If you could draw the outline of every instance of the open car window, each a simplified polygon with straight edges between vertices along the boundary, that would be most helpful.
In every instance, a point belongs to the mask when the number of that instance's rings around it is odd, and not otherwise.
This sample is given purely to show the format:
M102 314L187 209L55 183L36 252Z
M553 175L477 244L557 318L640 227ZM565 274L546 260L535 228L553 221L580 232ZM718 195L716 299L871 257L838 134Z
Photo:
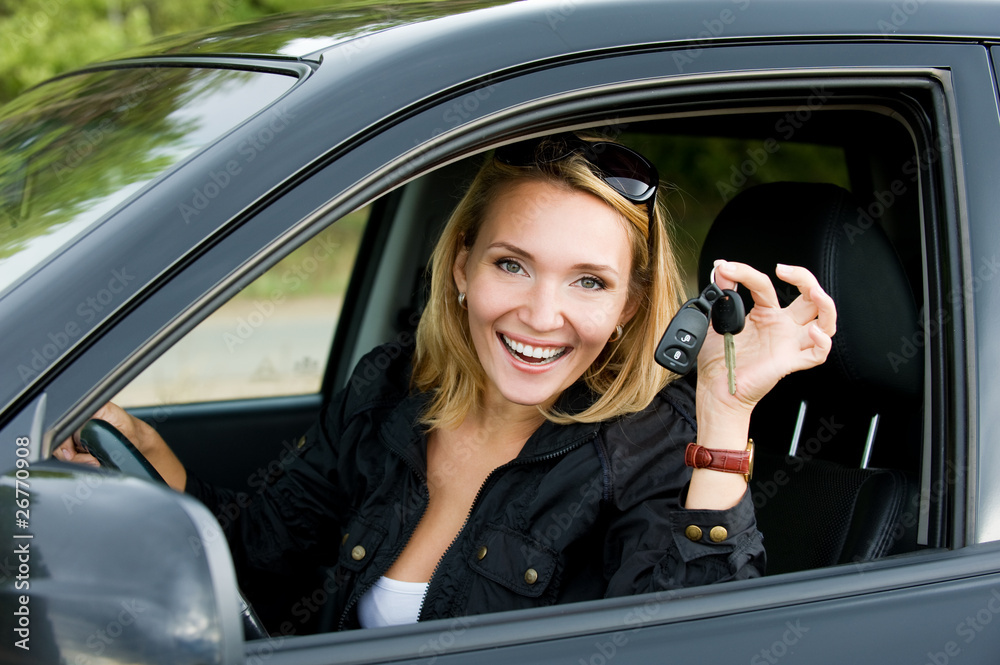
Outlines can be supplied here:
M588 131L614 138L649 156L666 184L666 201L673 220L673 239L690 294L698 292L706 276L699 273L699 256L714 223L727 204L752 191L789 182L830 186L854 198L846 227L838 229L849 242L876 224L899 258L903 280L914 303L923 302L920 197L930 165L921 159L910 127L891 116L891 98L863 109L805 95L797 103L786 101L769 108L728 109L724 117L706 111L693 118L669 116L626 124L593 125ZM388 193L360 212L341 217L242 291L152 365L120 394L126 396L161 389L166 370L175 372L168 399L177 404L226 398L225 393L209 396L216 365L207 365L204 375L182 373L186 344L208 331L218 356L229 356L247 372L228 396L246 400L239 413L254 408L252 398L280 394L254 391L266 385L258 360L250 343L259 335L270 354L280 347L299 349L309 335L298 323L299 304L293 299L266 300L266 289L296 271L291 266L333 234L353 233L353 246L378 250L338 268L344 285L336 298L347 300L336 329L326 385L331 394L341 385L330 381L339 361L343 370L376 344L403 340L412 334L424 301L426 263L437 233L488 152L479 152L427 173ZM762 463L755 481L755 506L776 525L793 509L785 498L826 463L848 475L867 477L862 460L868 435L873 439L867 466L890 473L889 482L905 482L905 524L889 535L878 556L910 552L938 543L940 528L931 524L930 498L919 491L924 455L922 427L907 425L904 442L897 438L900 413L882 414L881 431L872 429L870 414L848 425L841 415L822 406L805 414L778 409L758 437L766 457L787 459L768 466ZM321 603L310 601L310 592L322 588L324 571L309 570L292 579L253 572L242 582L266 624L279 634L295 635L326 630ZM241 442L241 457L252 459L246 474L228 477L251 496L261 491L268 474L279 473L293 431L281 436L281 444L263 439L220 412L228 436ZM828 550L844 546L804 540L794 533L764 533L775 548L776 573L851 562L830 557ZM187 440L175 434L181 456L190 455L195 467L225 457L218 436L201 437L194 428ZM287 317L294 323L281 329L273 342L246 317L247 306L266 324ZM185 417L182 408L156 424L167 432ZM212 480L215 471L208 466L195 472ZM200 406L198 421L203 423L212 406ZM871 136L880 136L880 150L871 149ZM346 272L353 263L351 287L346 285ZM245 338L238 333L241 320L247 324ZM907 408L925 409L919 398ZM845 126L866 128L864 132L843 130Z
M203 322L112 399L123 407L156 407L203 402L311 394L320 392L340 312L370 210L367 206L338 221L266 272Z

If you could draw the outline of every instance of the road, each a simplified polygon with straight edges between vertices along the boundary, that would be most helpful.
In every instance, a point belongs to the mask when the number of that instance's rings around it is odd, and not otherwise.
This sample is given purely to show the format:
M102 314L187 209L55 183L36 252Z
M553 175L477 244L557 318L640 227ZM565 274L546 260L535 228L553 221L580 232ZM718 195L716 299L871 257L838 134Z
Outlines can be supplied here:
M271 395L298 394L318 391L341 304L340 297L311 296L304 298L288 299L279 303L235 298L218 310L151 365L113 400L123 406L145 406Z

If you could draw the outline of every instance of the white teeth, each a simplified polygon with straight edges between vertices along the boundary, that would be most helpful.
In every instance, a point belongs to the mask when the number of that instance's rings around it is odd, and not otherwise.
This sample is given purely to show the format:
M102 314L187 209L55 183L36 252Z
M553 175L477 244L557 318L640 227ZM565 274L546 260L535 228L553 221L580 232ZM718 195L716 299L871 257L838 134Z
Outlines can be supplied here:
M505 335L501 336L506 345L511 351L523 356L538 359L544 359L550 361L554 360L562 355L565 351L567 347L535 347L511 340Z

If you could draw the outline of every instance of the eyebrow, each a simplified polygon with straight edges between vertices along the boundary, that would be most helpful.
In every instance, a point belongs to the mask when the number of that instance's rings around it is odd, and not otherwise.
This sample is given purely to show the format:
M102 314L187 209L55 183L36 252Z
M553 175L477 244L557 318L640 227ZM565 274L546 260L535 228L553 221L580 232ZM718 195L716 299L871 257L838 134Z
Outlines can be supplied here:
M577 271L598 272L610 273L617 276L619 272L611 266L606 264L584 263L580 263L571 266L571 270ZM498 248L505 249L510 252L521 256L531 261L535 260L534 256L529 252L517 246L503 241L499 241L489 245L487 249Z

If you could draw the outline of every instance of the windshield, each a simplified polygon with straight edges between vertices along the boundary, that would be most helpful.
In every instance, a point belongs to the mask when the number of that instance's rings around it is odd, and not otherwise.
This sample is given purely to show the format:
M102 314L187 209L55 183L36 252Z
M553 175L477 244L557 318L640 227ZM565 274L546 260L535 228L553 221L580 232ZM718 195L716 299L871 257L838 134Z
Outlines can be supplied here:
M297 81L294 76L241 70L182 67L136 67L89 72L58 79L26 93L0 110L0 293L41 265L167 169L232 128L273 101Z

